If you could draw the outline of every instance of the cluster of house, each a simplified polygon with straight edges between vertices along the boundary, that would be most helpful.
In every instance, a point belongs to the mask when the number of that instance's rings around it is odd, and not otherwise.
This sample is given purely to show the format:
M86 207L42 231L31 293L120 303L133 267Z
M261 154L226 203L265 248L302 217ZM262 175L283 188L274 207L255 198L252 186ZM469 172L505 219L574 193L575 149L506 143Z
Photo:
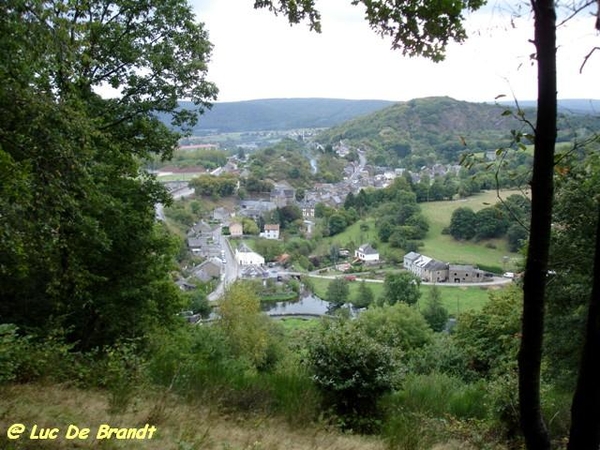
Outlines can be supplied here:
M452 264L439 261L427 256L414 252L410 252L405 255L403 261L403 267L425 282L441 282L462 283L470 283L490 281L494 275L470 265L464 265Z

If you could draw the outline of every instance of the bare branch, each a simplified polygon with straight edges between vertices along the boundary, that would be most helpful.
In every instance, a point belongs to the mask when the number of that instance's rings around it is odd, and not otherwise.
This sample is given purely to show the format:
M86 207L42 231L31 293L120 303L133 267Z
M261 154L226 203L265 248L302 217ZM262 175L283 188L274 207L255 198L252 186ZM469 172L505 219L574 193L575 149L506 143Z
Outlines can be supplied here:
M570 15L562 21L558 23L556 27L559 28L570 20L582 11L590 6L595 3L597 3L597 0L587 0L580 6L574 9Z
M583 62L580 68L580 73L582 73L584 67L588 60L596 50L600 50L600 47L594 47L585 57Z

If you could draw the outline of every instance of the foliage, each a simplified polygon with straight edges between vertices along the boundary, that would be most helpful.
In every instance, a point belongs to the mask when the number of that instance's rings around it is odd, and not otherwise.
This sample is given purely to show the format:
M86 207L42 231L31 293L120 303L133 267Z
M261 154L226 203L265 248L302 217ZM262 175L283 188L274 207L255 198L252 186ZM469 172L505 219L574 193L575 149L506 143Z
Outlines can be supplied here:
M431 343L433 338L433 333L421 314L415 309L403 303L397 303L392 306L385 304L379 307L371 307L366 311L362 312L356 321L358 327L362 329L369 337L381 344L400 352L410 352Z
M468 240L472 238L476 235L476 215L473 210L467 207L459 207L452 214L451 223L450 221L449 230L450 234L457 240Z
M575 382L585 324L586 304L591 292L593 272L593 252L597 221L597 200L600 193L600 160L595 153L591 153L579 161L572 161L570 170L556 179L556 199L553 218L554 230L550 252L550 268L553 272L548 275L548 291L545 353L548 359L548 371L559 384L571 388Z
M221 176L209 175L202 175L192 179L189 183L189 187L194 189L196 194L200 196L206 196L215 198L233 196L237 187L237 177L227 174Z
M185 294L189 305L190 310L195 314L199 314L203 317L208 317L212 311L211 307L206 294L203 289L196 289L192 291Z
M490 292L490 300L480 312L465 312L459 318L457 327L455 328L454 337L459 345L466 351L470 359L469 367L483 376L499 374L513 367L516 360L516 356L520 341L522 294L518 287L514 286L498 292Z
M276 342L270 338L270 319L261 313L259 297L251 283L236 282L228 289L219 304L219 312L220 318L218 325L223 331L236 357L242 360L247 360L250 365L258 369L262 369L274 363L271 359Z
M420 288L420 280L412 274L408 272L395 273L389 272L385 274L384 285L384 292L383 296L379 298L378 303L381 305L385 304L394 305L401 302L410 305L417 303L421 295Z
M325 299L329 302L337 306L340 306L348 302L349 296L349 283L346 279L342 278L336 278L329 282Z
M353 305L358 308L367 308L373 303L374 299L374 295L371 289L363 279L359 284L358 290L357 290L352 302Z
M523 225L517 224L512 224L507 231L507 238L510 252L517 252L525 245L528 235L527 229Z
M316 331L309 344L307 358L313 373L313 379L322 392L326 407L331 407L340 420L343 428L364 432L373 432L377 427L377 400L394 386L396 369L390 349L374 340L351 321L338 319L327 321Z
M255 221L249 218L242 218L243 234L248 235L259 235L260 231Z
M488 207L480 210L475 213L476 229L477 237L483 239L499 237L505 234L508 226L508 222L499 209L492 207Z
M274 261L277 257L283 253L284 247L282 242L277 240L271 239L266 239L260 238L253 241L252 245L252 249L264 257L266 261Z
M340 214L334 214L329 217L328 222L328 231L330 236L336 235L341 232L347 227L347 223L345 217Z
M460 378L466 382L471 382L479 378L479 374L473 371L469 366L469 356L465 350L452 335L444 333L434 334L432 341L412 353L407 364L410 373L420 374L441 373L454 377Z
M448 312L441 302L441 293L439 288L435 285L429 290L428 301L422 312L425 319L434 332L439 332L445 329L448 318Z
M432 417L442 417L448 414L458 418L476 418L483 419L488 415L485 398L486 394L485 385L481 383L468 384L458 378L438 373L432 373L427 375L408 375L404 381L401 388L393 398L387 401L396 403L396 408L400 407L408 412L419 413Z
M66 344L60 336L50 336L46 339L38 340L34 335L20 335L18 327L13 324L0 324L0 384L11 382L29 382L43 378L49 381L59 382L78 379L82 375L83 367L78 359L78 355L72 352L73 345Z
M167 275L176 249L164 230L155 224L154 204L167 202L166 192L152 177L139 171L141 161L156 154L167 159L181 134L169 130L155 115L160 112L172 114L172 124L183 130L195 122L196 112L176 109L178 98L188 97L201 107L214 97L216 89L204 79L211 47L203 26L196 23L189 7L181 0L168 1L132 3L124 1L53 4L47 2L3 3L0 7L0 43L4 51L0 61L0 173L11 175L1 182L0 284L2 288L1 319L24 327L45 328L59 327L68 330L67 338L83 349L114 344L117 340L143 336L157 324L172 321L181 305L177 290ZM107 84L121 94L111 99L100 98L95 89Z

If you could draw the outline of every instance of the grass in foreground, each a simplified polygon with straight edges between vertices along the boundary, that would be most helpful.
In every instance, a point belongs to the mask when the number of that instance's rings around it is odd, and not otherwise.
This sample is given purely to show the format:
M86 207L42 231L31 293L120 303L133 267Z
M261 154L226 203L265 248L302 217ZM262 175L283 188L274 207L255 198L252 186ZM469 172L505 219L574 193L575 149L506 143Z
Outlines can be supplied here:
M201 404L185 403L180 399L170 396L147 394L138 396L133 406L124 413L109 415L107 395L98 391L85 391L62 385L44 385L35 383L22 385L5 385L0 387L0 448L8 450L25 450L42 449L47 450L86 449L99 448L104 449L185 450L189 449L248 450L309 450L319 449L342 450L380 450L385 446L379 439L348 435L300 423L294 429L281 421L266 417L224 416ZM112 427L141 428L148 424L157 428L152 439L138 440L96 439L96 434L102 423ZM31 440L29 434L34 424L42 427L59 429L57 440ZM67 440L63 437L69 425L90 429L89 438L82 440ZM28 429L19 440L8 440L6 432L12 424L24 424Z

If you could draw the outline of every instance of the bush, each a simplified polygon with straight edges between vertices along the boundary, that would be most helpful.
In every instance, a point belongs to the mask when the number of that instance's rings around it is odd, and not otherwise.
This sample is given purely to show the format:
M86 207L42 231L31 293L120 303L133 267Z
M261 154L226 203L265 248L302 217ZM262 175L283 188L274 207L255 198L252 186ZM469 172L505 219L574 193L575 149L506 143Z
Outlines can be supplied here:
M409 352L432 342L433 337L433 333L429 326L421 314L415 309L403 303L398 303L392 306L386 305L379 307L372 307L362 313L356 321L358 326L371 338L381 344L401 352Z
M64 382L89 383L88 375L94 370L89 368L91 359L86 359L85 355L72 351L74 344L67 344L60 331L50 334L42 340L32 335L20 335L18 327L13 324L0 324L0 383L13 382L28 382L43 379L55 382Z
M504 273L504 270L499 266L492 265L478 264L478 268L483 271L492 273L496 274L500 274Z
M433 342L411 353L408 363L409 371L416 374L429 374L437 372L462 379L465 382L472 382L478 378L478 374L469 368L469 357L464 348L456 343L452 336L445 334L436 334L434 338Z
M393 405L395 409L432 418L437 418L449 415L459 419L482 419L488 417L488 412L486 400L486 386L482 383L466 383L458 378L435 372L427 375L409 375L404 381L401 389L387 400L388 406Z
M322 393L325 408L332 410L337 417L341 428L370 433L378 430L381 416L376 404L380 397L391 390L397 379L398 368L394 362L390 349L370 337L352 321L339 319L324 322L323 326L313 335L308 348L308 361L312 369L313 379Z

